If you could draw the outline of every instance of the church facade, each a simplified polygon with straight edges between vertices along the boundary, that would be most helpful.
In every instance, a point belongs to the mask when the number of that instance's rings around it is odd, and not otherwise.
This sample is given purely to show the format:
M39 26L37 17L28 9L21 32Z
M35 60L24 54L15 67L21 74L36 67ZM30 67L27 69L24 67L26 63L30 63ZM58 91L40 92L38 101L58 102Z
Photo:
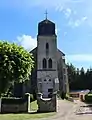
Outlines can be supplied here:
M26 92L28 92L37 95L37 93L42 93L44 98L46 98L50 97L51 93L56 92L54 91L59 91L60 94L69 92L68 79L67 73L67 69L65 61L65 54L57 48L57 36L55 32L55 23L54 23L46 18L46 19L38 23L38 27L37 42L37 47L35 48L31 51L29 52L33 54L35 63L34 64L34 69L32 71L30 78L30 80L26 83L15 84L14 87L14 96L19 97L23 96Z
M38 46L29 52L33 54L35 62L35 67L33 68L30 80L31 89L29 85L29 87L31 92L34 93L42 93L44 98L49 97L50 97L50 94L56 91L59 91L62 95L62 92L67 93L69 90L68 82L67 69L65 61L65 54L58 49L57 46L57 36L55 32L55 23L54 23L46 18L45 20L41 21L38 25L37 45Z

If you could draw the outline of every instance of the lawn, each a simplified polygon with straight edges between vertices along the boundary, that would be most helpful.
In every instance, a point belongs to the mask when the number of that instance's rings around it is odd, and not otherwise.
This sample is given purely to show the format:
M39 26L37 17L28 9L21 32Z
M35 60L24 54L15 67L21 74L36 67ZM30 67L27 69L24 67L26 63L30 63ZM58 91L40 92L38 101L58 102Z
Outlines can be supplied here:
M37 102L37 100L31 103L30 104L31 111L37 111L38 107Z
M30 114L32 113L24 114L1 114L0 116L0 120L31 120L35 119L46 118L52 116L56 114L55 112L52 112L48 113L36 113ZM37 111L38 106L37 105L37 101L35 101L30 104L32 112L33 111Z
M39 118L40 119L41 118L45 118L55 115L55 113L40 113L38 114L4 114L0 115L0 120L31 120Z

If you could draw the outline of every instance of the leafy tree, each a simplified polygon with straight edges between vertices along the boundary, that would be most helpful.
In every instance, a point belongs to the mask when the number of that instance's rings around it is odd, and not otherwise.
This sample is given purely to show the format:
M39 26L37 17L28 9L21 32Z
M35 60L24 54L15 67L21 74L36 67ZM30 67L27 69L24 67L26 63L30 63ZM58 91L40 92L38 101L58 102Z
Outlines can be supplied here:
M88 71L87 69L86 76L86 84L88 89L92 90L92 69L91 67Z
M32 54L28 53L25 49L24 51L24 48L13 43L11 44L7 42L4 42L0 41L0 95L1 97L2 93L8 92L7 91L11 85L13 85L15 83L21 83L27 81L25 80L29 80L29 76L31 73L31 71L34 65L33 57Z

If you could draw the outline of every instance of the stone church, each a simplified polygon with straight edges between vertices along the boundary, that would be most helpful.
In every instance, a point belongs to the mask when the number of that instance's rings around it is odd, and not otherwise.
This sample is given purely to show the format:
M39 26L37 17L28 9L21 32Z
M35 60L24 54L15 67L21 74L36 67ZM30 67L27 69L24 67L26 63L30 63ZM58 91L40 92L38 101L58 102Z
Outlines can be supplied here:
M43 97L49 97L50 93L54 92L55 91L59 91L60 93L64 92L65 93L69 91L68 81L67 70L65 60L65 54L57 48L57 36L55 32L55 23L54 23L46 18L46 19L38 23L38 28L37 43L37 47L33 49L30 53L32 53L34 57L35 61L35 67L32 72L31 77L31 91L36 92L34 93L39 93L39 92L43 94Z
M34 57L35 65L31 75L30 80L27 84L23 91L37 94L35 93L42 93L45 98L50 96L51 93L55 91L59 91L60 94L68 92L69 90L68 82L67 69L65 61L65 54L57 48L57 36L55 32L55 23L54 23L46 18L46 19L38 23L38 27L37 42L37 47L33 49L33 50L29 52L32 53ZM22 90L15 89L15 94ZM20 86L19 89L21 88ZM18 89L18 86L17 87Z

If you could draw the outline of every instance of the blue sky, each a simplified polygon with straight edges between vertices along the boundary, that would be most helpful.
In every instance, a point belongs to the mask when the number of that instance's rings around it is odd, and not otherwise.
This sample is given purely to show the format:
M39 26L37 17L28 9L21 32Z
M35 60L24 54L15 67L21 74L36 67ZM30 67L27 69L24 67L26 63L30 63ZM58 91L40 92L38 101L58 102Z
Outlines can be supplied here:
M4 0L0 1L0 40L6 40L4 41L14 42L21 45L26 49L30 50L34 48L36 46L37 28L38 22L39 22L44 19L45 19L45 13L44 15L46 8L48 11L48 18L56 23L56 29L58 41L58 48L66 54L66 62L68 62L72 63L77 67L81 68L82 66L86 69L92 66L92 0L45 0L18 0L14 0L16 1L10 0Z

